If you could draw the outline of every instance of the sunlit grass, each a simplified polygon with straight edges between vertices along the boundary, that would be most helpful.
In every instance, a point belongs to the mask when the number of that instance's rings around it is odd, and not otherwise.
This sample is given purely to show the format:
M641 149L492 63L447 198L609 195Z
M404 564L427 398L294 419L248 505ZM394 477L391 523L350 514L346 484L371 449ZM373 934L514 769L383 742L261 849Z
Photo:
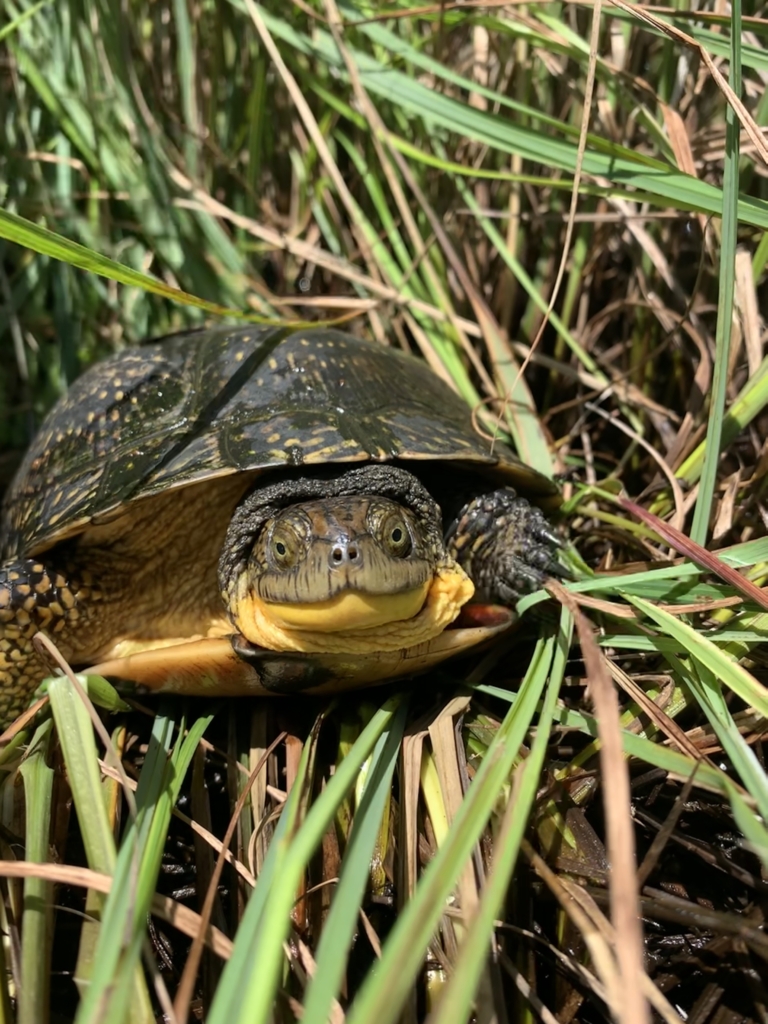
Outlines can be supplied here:
M685 784L735 837L735 854L712 856L746 903L767 860L768 795L759 744L766 729L765 612L740 590L672 552L650 526L627 516L619 491L649 507L761 585L768 561L761 496L766 464L759 427L768 396L763 349L768 194L759 128L767 122L765 20L745 17L743 38L731 38L736 19L705 11L668 11L641 22L630 9L605 7L574 239L562 289L535 351L560 260L582 121L591 9L557 3L478 7L305 3L83 3L5 3L0 246L0 489L8 480L35 423L87 363L126 344L216 317L353 318L352 329L418 353L474 407L489 438L510 438L527 461L564 481L563 532L575 545L563 555L577 578L565 586L595 623L593 655L619 693L617 722L598 721L590 699L589 638L573 648L571 611L555 612L545 592L523 600L523 640L415 683L409 692L340 699L329 707L176 703L106 719L116 754L107 752L69 679L51 684L51 720L34 725L16 787L17 747L4 753L3 821L7 835L2 858L46 865L18 891L10 878L4 914L4 1019L42 1023L51 1012L85 1021L150 1021L159 1007L169 1020L248 1021L465 1021L470 1013L519 1019L572 1010L642 1021L645 997L669 1021L693 1005L684 984L665 1001L653 974L630 992L620 974L622 934L612 937L601 898L611 887L604 823L633 827L644 864L643 916L661 930L685 910L709 938L731 933L737 899L714 882L662 906L665 865L649 807L601 806L607 772L654 778L674 803ZM90 889L76 958L60 969L64 910L48 869L78 859L64 778L72 798L87 867L115 879L109 894ZM192 988L177 987L202 904L227 821L254 768L261 763L237 820L219 892L210 892L207 945ZM158 913L164 854L174 869L196 861L196 901L179 932L146 929L149 910ZM747 117L736 117L696 46L704 47L734 89L740 64ZM47 995L52 969L76 976L62 1009ZM738 931L747 959L765 940L746 916ZM189 896L181 884L164 905L167 920ZM194 820L179 847L170 816ZM622 748L605 759L611 724Z

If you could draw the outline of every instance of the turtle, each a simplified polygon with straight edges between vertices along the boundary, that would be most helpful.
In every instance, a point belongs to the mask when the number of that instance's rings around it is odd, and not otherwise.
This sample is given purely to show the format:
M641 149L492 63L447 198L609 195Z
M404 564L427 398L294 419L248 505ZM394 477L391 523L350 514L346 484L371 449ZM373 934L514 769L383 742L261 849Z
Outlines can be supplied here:
M475 430L468 405L425 362L399 350L319 325L306 330L274 325L200 328L125 349L85 371L47 415L6 494L0 524L0 722L6 724L21 712L50 668L32 639L39 630L47 632L70 664L151 689L214 695L320 693L357 687L418 672L509 627L516 598L558 572L558 539L545 513L559 503L558 488L499 442L492 445Z

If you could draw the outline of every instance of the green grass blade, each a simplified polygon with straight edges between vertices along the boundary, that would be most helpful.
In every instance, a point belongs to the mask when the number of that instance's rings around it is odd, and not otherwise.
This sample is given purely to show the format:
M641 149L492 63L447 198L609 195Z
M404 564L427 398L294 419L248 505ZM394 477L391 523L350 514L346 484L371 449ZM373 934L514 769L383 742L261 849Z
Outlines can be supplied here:
M721 650L716 645L700 632L671 614L643 599L626 595L628 601L659 625L666 634L675 638L695 660L707 668L717 678L749 705L768 718L768 690L750 673Z
M93 250L5 210L0 210L0 238L4 238L37 253L43 254L71 265L128 286L140 288L151 293L221 316L236 316L256 322L269 322L263 318L245 314L240 310L226 308L165 284L159 280L99 254Z
M380 962L375 972L369 974L347 1015L347 1024L362 1024L374 1020L379 1024L394 1024L423 964L424 953L442 915L446 901L483 830L508 780L550 672L555 646L555 637L539 642L520 690L519 699L511 708L496 734L455 818L445 841L424 872L414 896L401 913L385 944Z
M676 666L681 676L706 715L726 755L732 762L743 783L756 802L764 821L768 821L768 779L755 754L738 731L724 697L719 681L711 671L701 664L689 672L683 663L674 658L671 663Z
M67 677L55 677L48 682L48 693L80 826L88 865L94 871L111 874L114 869L116 858L116 847L103 802L97 751L93 735L93 727L85 706Z
M75 806L88 865L94 871L111 875L115 868L117 854L114 839L105 808L98 758L91 720L81 698L68 678L63 676L51 679L48 684L48 693ZM81 937L81 947L75 978L82 997L90 980L106 897L102 893L88 892L88 909L92 919L84 922ZM139 969L134 973L131 997L131 1021L150 1023L153 1019L152 1006L143 973ZM80 676L80 680L87 689L88 679Z
M194 180L197 176L198 158L198 143L197 136L200 129L198 117L196 96L197 78L192 26L186 0L173 0L173 11L176 34L176 55L177 75L181 99L181 107L187 132L183 144L186 171Z
M264 910L272 885L281 866L280 857L288 838L295 832L302 798L308 775L310 756L310 742L304 747L293 785L276 826L262 869L239 926L232 954L221 977L210 1012L210 1020L214 1022L235 1019L242 1009L243 987L250 974L256 951Z
M706 542L720 456L733 325L735 264L739 211L738 202L740 121L730 103L726 108L725 154L723 186L723 199L715 362L710 402L704 461L690 536L697 543L703 546ZM730 84L736 96L741 97L741 0L733 0L732 9L730 68Z
M90 125L82 105L76 101L68 108L63 105L59 94L39 65L23 44L10 39L8 45L18 62L19 70L31 83L44 104L61 126L64 137L69 138L74 146L89 166L96 166L98 162Z
M39 0L34 5L10 20L0 31L0 42L17 31L26 21L32 18L44 7L53 2L53 0Z
M51 882L38 878L27 878L24 882L21 955L21 978L18 996L18 1024L46 1024L49 1018L50 968L50 956L53 922L53 886ZM36 730L27 755L19 769L23 780L27 823L26 840L26 860L32 863L43 864L48 862L50 853L51 803L54 771L46 765L52 725L49 719Z
M518 770L523 774L516 789L514 813L504 812L500 834L494 840L493 857L486 885L482 893L478 910L461 945L457 962L439 1001L436 1012L430 1018L431 1024L464 1024L471 1016L472 1004L491 945L491 940L508 892L520 848L538 792L545 761L555 709L570 647L573 624L569 611L563 608L557 644L530 752Z
M762 862L763 870L768 870L768 830L758 819L741 794L731 782L726 779L726 794L729 800L735 823Z
M241 923L233 954L226 967L210 1011L208 1024L261 1024L269 1019L277 992L283 960L283 944L290 928L290 913L305 866L321 841L325 830L333 820L338 805L353 786L362 765L369 756L379 737L389 726L401 701L394 697L375 714L320 796L314 803L295 836L287 830L271 843L279 870L274 872L267 894L261 877ZM252 905L259 908L259 913L250 909ZM288 801L295 807L293 795ZM259 904L253 903L258 895Z
M730 444L768 405L768 357L761 364L759 369L748 379L723 418L721 437L721 447ZM690 487L700 478L706 455L709 449L706 438L682 464L675 475Z
M120 848L115 869L113 886L105 904L102 928L95 954L91 984L79 1008L76 1020L77 1024L96 1024L106 1019L112 1024L122 1024L131 1014L130 992L135 972L138 968L145 936L146 919L154 892L172 809L197 744L210 721L210 716L199 718L186 733L182 719L177 730L185 738L172 747L176 722L159 714L154 721L152 735L136 793L137 819L131 823Z
M342 863L340 877L316 952L316 971L307 989L302 1024L326 1024L333 1000L340 990L347 958L359 917L362 898L371 868L371 861L379 838L382 816L391 794L392 780L406 723L408 704L404 701L387 729L378 740L366 770L365 786L354 819L352 829Z

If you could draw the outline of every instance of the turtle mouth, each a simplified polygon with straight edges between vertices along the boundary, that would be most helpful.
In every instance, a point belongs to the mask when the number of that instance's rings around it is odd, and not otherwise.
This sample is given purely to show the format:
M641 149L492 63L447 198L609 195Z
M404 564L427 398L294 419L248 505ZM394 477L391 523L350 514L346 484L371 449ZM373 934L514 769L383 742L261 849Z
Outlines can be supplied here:
M375 628L394 622L412 619L422 610L432 582L427 581L422 585L403 592L391 594L371 594L356 590L347 589L326 600L307 603L261 601L261 614L279 628L289 630L309 630L325 633L334 633L342 631Z
M237 631L253 644L275 651L322 653L368 654L377 651L403 650L436 637L450 625L473 595L475 587L462 569L454 562L447 560L438 566L433 577L421 586L396 594L374 595L348 590L325 601L296 604L280 604L264 601L249 586L243 587L231 611Z

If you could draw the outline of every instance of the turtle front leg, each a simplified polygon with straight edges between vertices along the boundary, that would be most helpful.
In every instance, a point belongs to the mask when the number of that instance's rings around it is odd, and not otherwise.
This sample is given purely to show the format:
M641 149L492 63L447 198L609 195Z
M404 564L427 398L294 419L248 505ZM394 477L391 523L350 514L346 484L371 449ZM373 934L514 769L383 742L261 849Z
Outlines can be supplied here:
M522 595L540 587L548 577L564 575L554 556L560 542L541 510L519 496L509 487L479 496L465 505L447 531L446 540L448 550L464 569L475 584L476 595L480 600L511 605Z
M0 567L0 728L4 728L27 707L35 689L50 671L36 653L31 639L42 629L60 646L66 657L70 644L68 635L74 623L80 616L80 606L91 590L85 582L75 585L63 575L32 558L3 563Z

